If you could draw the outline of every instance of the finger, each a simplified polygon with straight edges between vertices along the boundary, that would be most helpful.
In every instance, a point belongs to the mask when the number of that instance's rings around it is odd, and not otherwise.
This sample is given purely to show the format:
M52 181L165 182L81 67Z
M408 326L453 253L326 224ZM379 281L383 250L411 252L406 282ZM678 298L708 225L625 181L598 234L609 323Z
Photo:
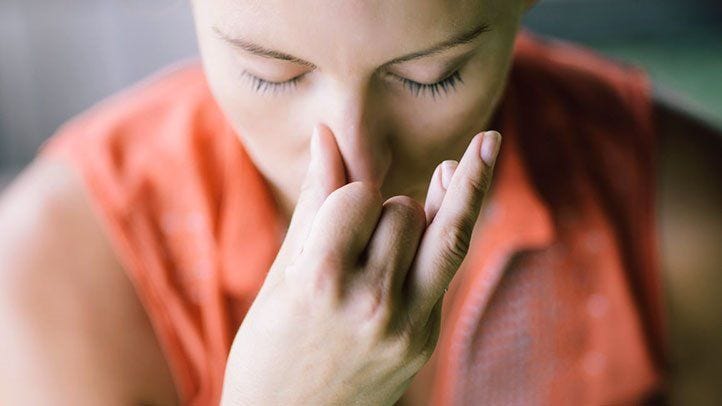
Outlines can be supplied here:
M426 330L428 333L425 350L430 354L435 350L440 334L442 319L443 296L438 299L435 305L433 306L426 324Z
M313 221L319 209L327 197L335 190L346 184L345 166L334 137L330 129L322 124L317 124L314 128L310 144L310 159L308 169L302 184L300 193L281 248L278 256L288 258L292 261L299 255L303 248L303 243L307 238Z
M434 220L424 234L410 274L409 282L411 310L419 312L420 318L427 314L447 287L467 254L473 231L484 197L490 185L493 169L493 165L499 150L501 138L498 132L491 131L474 136L454 173L439 210Z
M392 292L398 294L415 255L422 234L425 228L425 214L419 203L407 196L395 196L384 202L382 212L377 226L365 251L367 256L363 277L367 279L371 285L381 284L385 294Z
M378 222L382 209L382 198L379 189L371 183L358 181L350 183L332 192L325 201L319 210L311 228L308 239L305 244L304 255L308 254L316 258L341 262L346 265L356 265L360 262L360 258Z
M447 188L455 170L459 162L452 160L447 160L437 166L432 176L425 201L426 222L428 226L433 220L440 207Z

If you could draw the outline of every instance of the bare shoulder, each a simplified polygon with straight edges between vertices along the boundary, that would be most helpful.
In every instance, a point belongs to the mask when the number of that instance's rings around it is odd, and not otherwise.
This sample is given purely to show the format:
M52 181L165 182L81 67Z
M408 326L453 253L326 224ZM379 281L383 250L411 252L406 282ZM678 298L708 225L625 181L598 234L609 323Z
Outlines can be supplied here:
M37 160L27 167L0 196L0 323L3 327L0 331L0 400L1 404L57 404L60 399L62 404L177 404L175 391L169 372L146 315L90 206L80 179L68 164L46 158Z
M722 360L719 344L722 340L722 253L720 242L722 235L722 137L722 131L696 117L678 100L666 94L658 94L655 102L656 124L660 141L658 160L659 164L657 201L662 261L671 337L672 389L675 403L705 403L713 399L722 400L722 388L718 384L722 379Z

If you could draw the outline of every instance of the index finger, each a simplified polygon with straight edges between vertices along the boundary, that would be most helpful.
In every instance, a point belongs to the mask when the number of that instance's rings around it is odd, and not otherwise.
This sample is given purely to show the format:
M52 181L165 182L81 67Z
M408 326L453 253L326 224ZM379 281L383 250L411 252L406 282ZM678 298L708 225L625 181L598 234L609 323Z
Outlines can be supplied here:
M407 281L411 311L423 315L427 315L446 289L467 254L474 227L485 196L491 182L494 163L500 147L501 137L495 130L476 135L469 144L452 178L439 210L434 219L425 232Z
M337 145L333 132L325 124L317 124L314 128L314 134L311 141L311 160L301 190L282 244L275 259L284 264L292 263L299 256L308 237L314 220L323 203L331 193L346 184L345 166ZM273 266L266 279L270 283L280 277Z
M314 135L311 141L312 157L308 172L305 177L298 200L293 212L287 232L287 239L292 238L297 246L302 244L310 231L311 223L325 200L332 192L346 184L345 167L332 131L326 125L318 123L314 128Z

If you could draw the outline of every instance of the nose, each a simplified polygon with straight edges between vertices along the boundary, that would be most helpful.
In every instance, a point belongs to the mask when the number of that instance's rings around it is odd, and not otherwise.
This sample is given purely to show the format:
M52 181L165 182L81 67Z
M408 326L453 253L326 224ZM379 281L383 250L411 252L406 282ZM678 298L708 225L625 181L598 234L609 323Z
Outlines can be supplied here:
M325 112L322 116L334 135L345 164L348 182L363 181L372 183L380 188L383 183L391 163L391 154L389 130L385 124L384 114L382 105L374 101L369 92L358 92L358 91L328 100Z

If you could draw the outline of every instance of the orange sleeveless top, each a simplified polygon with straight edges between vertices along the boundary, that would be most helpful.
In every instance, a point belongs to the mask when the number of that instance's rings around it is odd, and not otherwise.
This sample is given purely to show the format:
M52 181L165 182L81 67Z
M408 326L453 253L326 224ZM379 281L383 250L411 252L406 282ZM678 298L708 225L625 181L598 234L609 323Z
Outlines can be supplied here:
M658 399L664 392L665 351L660 272L654 218L655 144L649 80L643 71L606 60L583 48L520 32L507 87L491 127L505 135L494 180L470 250L444 300L441 335L434 355L417 375L400 404L620 404ZM235 333L261 285L281 243L284 228L266 182L211 95L200 64L196 61L161 71L153 77L102 102L62 126L38 154L65 158L81 174L103 227L147 311L172 373L183 404L208 405L219 403L226 359Z

